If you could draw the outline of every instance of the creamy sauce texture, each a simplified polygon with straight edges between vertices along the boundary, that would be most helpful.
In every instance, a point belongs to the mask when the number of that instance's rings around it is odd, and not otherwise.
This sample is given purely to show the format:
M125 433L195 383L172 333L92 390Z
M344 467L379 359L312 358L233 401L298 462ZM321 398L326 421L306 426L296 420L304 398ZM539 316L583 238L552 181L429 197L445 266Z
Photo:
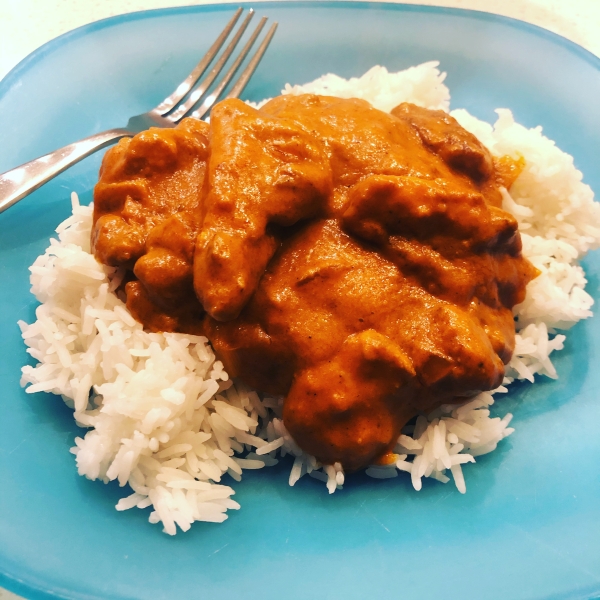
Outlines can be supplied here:
M481 143L447 114L403 103L387 115L361 100L304 95L275 97L258 111L237 100L226 100L213 108L210 125L187 118L175 130L150 130L124 140L105 154L94 196L93 250L99 262L128 269L125 291L129 311L150 330L206 334L229 373L264 392L284 395L284 423L299 445L325 463L341 462L347 471L385 460L406 421L443 403L459 402L500 385L514 346L513 306L524 300L525 286L538 272L522 255L516 220L501 208L500 186L510 187L523 165L506 158L495 161Z

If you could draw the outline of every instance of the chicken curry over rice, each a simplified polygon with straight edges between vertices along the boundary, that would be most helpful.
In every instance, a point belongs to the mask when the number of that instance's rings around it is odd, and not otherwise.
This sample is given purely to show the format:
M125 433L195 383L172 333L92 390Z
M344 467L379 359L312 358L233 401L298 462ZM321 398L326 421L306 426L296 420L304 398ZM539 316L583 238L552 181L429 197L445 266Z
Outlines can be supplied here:
M210 124L189 118L173 129L153 129L124 140L105 154L94 196L93 252L101 263L128 269L124 291L130 312L150 330L206 334L227 371L258 390L284 396L284 423L298 444L325 464L340 462L348 471L385 461L408 419L446 403L459 403L476 393L499 386L513 350L515 334L512 307L524 300L526 285L538 272L522 255L516 220L501 208L501 186L509 187L523 166L511 159L494 160L486 148L447 114L403 103L387 115L362 100L305 95L276 97L257 111L237 99L221 102L212 109Z

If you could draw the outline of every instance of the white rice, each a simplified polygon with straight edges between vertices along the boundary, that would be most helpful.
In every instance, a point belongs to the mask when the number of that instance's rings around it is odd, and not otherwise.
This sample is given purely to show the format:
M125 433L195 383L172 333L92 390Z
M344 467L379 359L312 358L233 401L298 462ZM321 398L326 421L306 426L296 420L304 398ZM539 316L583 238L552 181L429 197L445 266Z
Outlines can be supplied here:
M240 382L232 382L203 336L145 333L113 292L124 274L96 263L89 249L92 208L81 206L73 193L73 215L57 227L58 236L30 268L32 292L40 302L34 324L19 323L29 353L39 364L23 367L22 385L31 393L42 391L58 394L73 409L76 422L89 430L72 447L80 475L129 487L131 492L117 503L117 510L152 507L148 521L161 524L167 534L188 530L194 521L221 522L227 518L227 510L240 508L232 498L235 490L221 482L226 474L240 482L244 471L273 465L288 453L294 457L289 479L291 486L306 474L325 483L330 494L344 485L344 472L339 464L322 466L315 458L304 453L289 435L281 419L282 399L260 396ZM502 109L493 127L458 109L452 113L464 127L477 135L496 156L525 157L525 168L504 198L504 207L519 220L524 253L542 273L528 285L526 301L515 309L517 328L516 350L507 370L504 386L519 378L534 381L535 374L558 377L549 355L562 348L565 336L556 332L567 329L581 319L591 317L592 298L585 292L586 278L578 262L587 251L600 245L600 209L571 158L542 135L541 127L529 130L515 123L509 110ZM508 391L505 387L482 393L463 406L443 406L429 415L422 415L399 436L392 465L368 467L367 474L381 480L407 473L416 491L421 489L423 476L445 483L453 479L460 493L467 491L462 466L489 452L515 430L509 426L512 416L489 417L494 394ZM450 95L436 63L427 63L399 73L388 73L384 67L375 67L362 77L348 80L329 74L305 86L285 86L284 94L314 93L363 98L384 111L406 100L429 108L448 109Z

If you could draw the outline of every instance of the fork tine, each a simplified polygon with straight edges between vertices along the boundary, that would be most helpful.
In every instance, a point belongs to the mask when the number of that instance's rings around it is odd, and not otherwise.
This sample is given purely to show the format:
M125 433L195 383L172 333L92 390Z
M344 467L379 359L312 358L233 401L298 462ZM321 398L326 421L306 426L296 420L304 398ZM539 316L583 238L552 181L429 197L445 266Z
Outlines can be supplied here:
M184 81L175 89L173 93L166 98L150 112L156 113L163 116L171 110L190 90L198 80L212 61L234 27L243 11L243 7L239 7L224 29L209 49L205 55L195 67Z
M187 100L179 106L170 114L164 117L174 122L178 121L195 105L204 94L219 74L239 42L254 14L254 10L250 9L248 14L238 29L238 30L229 44L209 73L203 80L199 86L192 92Z
M200 107L192 113L191 117L201 118L205 115L220 96L229 82L235 74L256 40L268 18L263 17L246 45L226 74L218 85L204 101ZM278 23L274 23L269 30L263 41L236 83L226 98L237 98L243 90L254 71L257 67L273 36L277 28Z
M239 97L260 62L272 39L276 31L278 24L276 21L268 31L267 34L254 55L234 86L224 99L226 99Z

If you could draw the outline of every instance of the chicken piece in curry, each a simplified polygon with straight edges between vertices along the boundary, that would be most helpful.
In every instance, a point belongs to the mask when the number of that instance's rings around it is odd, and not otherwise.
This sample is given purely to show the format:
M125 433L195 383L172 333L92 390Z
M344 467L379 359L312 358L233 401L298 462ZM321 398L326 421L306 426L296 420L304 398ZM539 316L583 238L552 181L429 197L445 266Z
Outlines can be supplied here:
M105 155L94 197L93 249L99 262L129 270L124 290L130 312L151 331L175 331L206 335L228 372L260 391L284 396L283 422L298 444L325 464L341 463L349 472L386 459L406 422L444 403L462 403L478 392L499 387L515 344L512 307L524 300L526 285L538 272L522 255L516 220L502 209L501 187L509 187L521 168L514 160L494 160L487 149L448 114L403 103L387 115L362 100L303 95L277 97L257 110L238 100L226 100L213 107L210 124L188 118L173 130L152 129L122 141Z

